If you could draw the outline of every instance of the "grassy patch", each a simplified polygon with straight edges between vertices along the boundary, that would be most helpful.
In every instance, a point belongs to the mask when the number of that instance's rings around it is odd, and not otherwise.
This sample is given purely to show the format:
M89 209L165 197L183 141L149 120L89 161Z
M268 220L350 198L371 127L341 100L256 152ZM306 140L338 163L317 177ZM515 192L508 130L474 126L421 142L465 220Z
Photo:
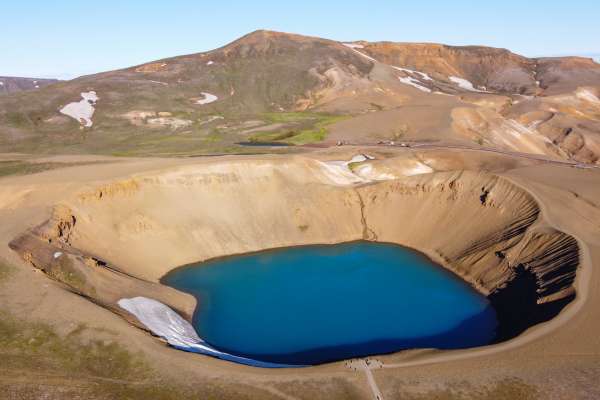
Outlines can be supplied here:
M1 283L6 280L11 276L13 272L13 268L0 260L0 283Z
M271 142L284 140L292 137L298 134L296 131L291 130L287 131L281 132L283 131L267 132L258 132L251 136L249 139L250 142Z
M326 114L313 113L307 112L274 112L263 114L263 117L272 123L287 123L305 121L313 120L318 119Z
M9 160L7 161L0 161L0 177L15 175L24 175L33 174L49 170L73 166L100 163L98 162L75 162L71 163L51 162L36 163L20 160Z
M261 398L270 400L276 397L257 388L231 382L226 385L201 380L192 382L188 385L170 381L158 375L139 354L134 354L112 340L87 340L89 329L85 324L79 324L67 335L60 335L48 324L22 320L6 312L0 312L0 399L102 399L155 400L210 399L216 400Z
M141 379L148 376L148 368L142 361L135 357L122 347L114 342L96 341L83 342L79 337L83 328L75 330L72 334L62 338L48 324L21 321L3 312L0 316L0 351L3 364L1 368L21 370L34 369L45 369L58 371L75 376L90 375L95 377L116 379L129 376L135 379Z
M286 139L285 142L296 145L301 145L311 143L319 142L324 140L328 132L324 127L320 127L313 129L309 129L301 131L297 134Z
M208 142L209 143L216 143L222 141L222 136L220 133L216 132L212 132L210 133L204 137L204 141Z
M263 117L271 123L282 123L288 125L279 131L259 132L250 137L248 141L259 142L275 142L279 141L295 145L301 145L323 141L326 137L328 133L327 127L332 124L348 117L345 116L320 113L300 112L293 113L267 113Z
M352 162L348 164L348 167L353 173L357 167L365 162L366 161L359 161L357 162Z
M25 161L21 161L17 160L13 161L0 161L0 177L4 176L15 175L20 175L31 174L40 172L51 169L55 167L54 163L30 163Z

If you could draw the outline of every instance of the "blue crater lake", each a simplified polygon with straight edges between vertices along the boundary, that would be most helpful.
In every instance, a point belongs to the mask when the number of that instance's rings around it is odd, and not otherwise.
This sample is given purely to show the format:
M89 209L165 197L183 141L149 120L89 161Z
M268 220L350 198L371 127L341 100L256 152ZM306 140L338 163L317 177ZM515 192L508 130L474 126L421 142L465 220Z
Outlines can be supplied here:
M266 362L299 365L309 365L361 356L388 353L411 348L431 348L448 349L473 347L487 344L494 340L497 323L496 314L487 299L465 282L417 252L397 245L362 241L333 245L319 245L284 248L217 259L176 269L163 278L163 283L195 296L199 302L193 318L193 324L200 337L217 349L235 355Z

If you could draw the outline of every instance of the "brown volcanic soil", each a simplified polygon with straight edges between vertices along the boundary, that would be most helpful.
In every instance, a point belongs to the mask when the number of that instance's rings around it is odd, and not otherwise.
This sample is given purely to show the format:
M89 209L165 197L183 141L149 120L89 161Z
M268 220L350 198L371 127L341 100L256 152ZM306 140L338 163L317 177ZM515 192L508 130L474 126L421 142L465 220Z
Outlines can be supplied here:
M126 347L135 359L142 358L150 370L146 375L118 373L98 382L98 373L66 374L78 383L60 381L60 371L39 364L33 375L21 348L2 344L0 351L16 355L23 374L3 373L0 384L8 398L18 398L29 392L58 397L61 390L73 394L89 393L89 388L122 385L148 389L161 382L196 392L176 393L178 398L209 396L220 398L370 398L371 394L363 374L346 369L342 363L297 370L265 370L249 368L167 348L161 342L128 324L125 320L69 291L75 287L59 284L30 268L7 244L29 227L33 228L49 218L54 205L61 204L77 214L75 226L59 225L69 240L52 242L70 252L69 242L104 259L130 274L155 280L167 270L185 261L186 253L196 260L215 255L269 246L313 241L330 242L375 236L421 247L431 220L439 226L428 246L447 265L472 265L462 275L489 290L507 272L506 261L532 256L526 263L535 270L537 261L545 259L528 251L547 249L545 255L559 255L543 242L561 232L577 239L580 265L575 283L577 297L553 321L532 327L515 340L479 349L453 352L416 351L381 357L385 368L373 372L384 398L513 398L595 398L600 361L598 290L600 283L593 267L600 261L598 190L598 171L478 151L393 149L383 148L343 149L293 157L230 157L222 159L124 160L117 164L77 166L28 176L2 178L0 193L0 238L5 246L0 255L13 268L0 287L2 309L28 320L45 322L62 337L80 338L74 329L83 322L86 340L97 338ZM346 160L361 150L377 157L372 163L375 171L395 172L397 180L366 185L357 189L333 185L323 173L319 160ZM562 285L546 284L538 294L553 300L569 292L569 282L561 277ZM185 219L199 241L188 245L191 236L178 233L181 214L194 209L193 217ZM436 173L404 177L415 159L427 164ZM494 227L529 224L527 230L504 234ZM490 253L488 246L506 247L513 242L503 260ZM166 199L177 204L156 214L151 210ZM262 221L261 227L251 225L243 208ZM176 252L160 251L171 244L177 245ZM225 234L229 232L245 238L243 242ZM281 215L271 226L269 215ZM129 397L149 398L139 391ZM458 172L465 169L489 173ZM363 217L359 197L364 201ZM59 214L54 221L66 221ZM544 262L538 271L544 276ZM87 397L102 398L96 392ZM62 356L50 354L52 361ZM42 346L38 352L51 351ZM235 224L234 232L226 227Z
M280 141L297 145L338 142L373 143L383 140L439 141L514 151L539 153L595 164L600 156L597 144L599 110L600 65L588 59L575 57L531 59L504 50L480 46L449 46L437 44L376 42L354 42L354 48L332 40L268 31L256 31L213 51L164 59L120 70L91 75L32 91L0 96L0 146L7 151L28 153L138 155L188 155L245 153L259 151L256 147L249 149L238 143L255 140ZM84 128L75 120L58 113L63 105L79 100L81 92L95 90L99 96L91 128ZM531 112L551 112L557 119L530 127L520 122ZM451 77L469 80L479 92L474 92L451 81ZM217 101L207 104L196 103L203 92L217 96ZM257 130L248 133L247 123L258 121ZM571 138L565 138L562 129L574 132ZM582 89L592 94L582 95Z
M515 54L507 50L480 46L450 46L439 44L378 42L368 44L365 48L366 52L381 61L393 65L403 66L443 77L454 76L463 77L476 84L495 91L513 93L532 94L536 92L535 78L533 72L535 68L535 61Z
M259 30L215 51L178 57L60 83L36 91L0 96L0 146L11 151L46 153L172 155L231 153L250 150L234 144L255 135L301 135L303 143L331 146L340 140L361 145L319 150L306 146L278 150L303 154L170 159L111 158L86 155L41 157L15 153L0 155L0 250L0 398L132 398L367 399L373 397L365 376L338 363L298 370L266 370L249 368L175 350L130 324L138 321L114 306L120 296L153 295L189 317L195 300L156 284L161 275L178 265L220 255L286 245L376 238L418 247L492 297L511 329L501 333L506 342L478 349L449 352L420 350L379 357L385 367L372 372L384 398L517 399L599 398L600 358L600 281L594 268L600 261L599 169L579 163L597 164L600 157L600 66L582 58L528 59L505 50L473 46L356 42L364 47L352 49L336 41ZM347 160L363 151L377 159L354 167L355 174L374 180L355 187L338 185L322 161ZM77 122L59 114L58 109L90 89L100 96L92 129L82 129ZM486 87L491 93L467 91L448 80L453 75ZM147 115L183 122L184 129L151 125ZM203 106L193 103L201 91L216 94L220 100ZM378 141L408 142L413 147L373 146ZM416 80L429 93L401 82L399 78ZM409 68L430 74L431 82L418 73L395 68ZM66 254L59 263L52 256L58 249Z

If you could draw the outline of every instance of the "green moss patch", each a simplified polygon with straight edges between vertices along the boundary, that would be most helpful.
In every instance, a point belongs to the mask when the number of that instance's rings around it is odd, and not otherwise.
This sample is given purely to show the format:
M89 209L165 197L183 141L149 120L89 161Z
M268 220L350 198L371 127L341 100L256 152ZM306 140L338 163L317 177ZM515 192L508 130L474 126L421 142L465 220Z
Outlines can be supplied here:
M0 161L0 177L15 175L24 175L33 174L49 170L74 166L101 163L101 161L89 162L47 162L37 163L20 160L8 160L4 161Z
M328 133L327 126L344 119L348 116L319 113L303 112L283 113L268 113L263 116L270 123L274 123L287 124L284 128L276 131L262 132L258 132L249 137L249 141L258 143L279 142L287 143L293 145L301 145L323 141L326 137Z

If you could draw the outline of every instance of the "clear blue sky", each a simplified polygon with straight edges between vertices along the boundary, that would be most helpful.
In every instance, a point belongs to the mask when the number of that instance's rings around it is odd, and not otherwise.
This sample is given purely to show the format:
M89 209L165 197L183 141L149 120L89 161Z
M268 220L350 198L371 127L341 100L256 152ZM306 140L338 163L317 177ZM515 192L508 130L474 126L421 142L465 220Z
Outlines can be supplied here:
M600 0L536 0L469 1L465 0L439 1L322 0L284 1L172 0L168 1L114 0L5 0L0 8L0 75L48 77L68 77L129 66L160 58L209 50L227 43L246 33L258 29L268 29L305 34L340 40L381 40L437 42L460 45L479 44L507 48L527 56L600 53Z

